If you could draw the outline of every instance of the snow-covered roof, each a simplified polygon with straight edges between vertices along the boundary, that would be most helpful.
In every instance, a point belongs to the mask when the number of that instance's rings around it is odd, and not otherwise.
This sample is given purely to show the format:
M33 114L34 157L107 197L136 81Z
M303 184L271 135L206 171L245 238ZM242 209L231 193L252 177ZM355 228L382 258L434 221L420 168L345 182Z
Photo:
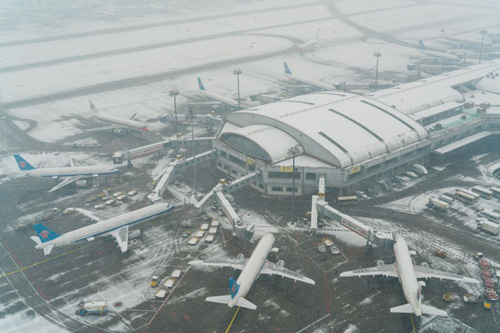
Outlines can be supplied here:
M500 60L495 60L464 68L459 70L404 84L391 88L372 93L367 96L393 107L406 114L410 114L442 104L449 102L464 102L464 96L453 88L471 82L481 79L489 73L500 69Z
M495 133L487 131L483 131L483 132L476 133L474 134L459 140L446 145L434 150L434 152L440 155L442 155L462 147L471 143L479 140L489 136L495 134Z
M280 129L266 125L257 124L234 129L234 125L225 126L222 130L220 135L220 139L232 145L236 149L251 156L252 155L249 151L245 151L245 148L241 144L237 147L235 143L232 144L228 142L230 136L238 136L249 141L254 143L269 156L265 159L271 162L279 161L289 157L287 151L291 147L297 147L302 154L303 150L295 139ZM257 158L259 156L252 156Z
M463 103L449 102L444 104L443 104L415 113L410 115L411 118L416 120L416 121L445 112L459 107L463 105Z
M476 85L476 89L478 89L493 93L500 94L500 70L495 71L497 72L493 72L488 75L479 81Z
M398 111L381 103L362 96L345 93L325 91L292 98L278 102L231 113L226 116L226 122L248 129L242 129L242 133L249 133L256 129L255 125L266 125L278 129L294 139L304 148L305 153L335 166L343 168L359 164L365 161L425 139L428 135L424 128L412 119ZM280 152L294 145L289 139L277 140L277 131L265 130L259 140L281 147Z

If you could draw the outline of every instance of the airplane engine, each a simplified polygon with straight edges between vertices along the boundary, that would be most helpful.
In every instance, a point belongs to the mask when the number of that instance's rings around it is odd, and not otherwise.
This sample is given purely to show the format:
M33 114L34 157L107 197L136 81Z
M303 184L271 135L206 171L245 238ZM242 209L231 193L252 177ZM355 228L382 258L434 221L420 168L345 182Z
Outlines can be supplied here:
M278 260L277 265L283 267L285 266L285 262L282 260Z
M139 238L141 234L141 231L139 230L135 230L130 232L129 232L128 236L128 240L131 240Z
M244 254L240 254L237 256L237 260L240 261L244 260L245 258Z
M421 265L421 266L426 267L428 268L429 266L430 265L426 262L422 262Z
M377 262L377 266L381 266L385 265L385 262L382 260L378 260Z

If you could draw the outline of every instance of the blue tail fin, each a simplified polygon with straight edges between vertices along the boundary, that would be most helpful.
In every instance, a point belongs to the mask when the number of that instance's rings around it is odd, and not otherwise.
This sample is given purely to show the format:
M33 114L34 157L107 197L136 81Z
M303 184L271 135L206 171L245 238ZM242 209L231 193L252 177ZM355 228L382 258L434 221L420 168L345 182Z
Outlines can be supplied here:
M198 76L197 80L198 78L198 85L200 90L206 90L200 78Z
M420 50L426 50L426 48L422 40L419 40L419 46Z
M233 277L232 276L229 280L229 286L231 298L232 300L238 292L239 290L240 285L235 281Z
M41 242L44 243L60 237L61 235L55 232L41 224L36 224L33 226Z
M286 62L284 62L284 67L286 75L287 74L292 74Z
M15 154L14 157L19 168L22 171L34 170L36 168L31 165L19 155Z

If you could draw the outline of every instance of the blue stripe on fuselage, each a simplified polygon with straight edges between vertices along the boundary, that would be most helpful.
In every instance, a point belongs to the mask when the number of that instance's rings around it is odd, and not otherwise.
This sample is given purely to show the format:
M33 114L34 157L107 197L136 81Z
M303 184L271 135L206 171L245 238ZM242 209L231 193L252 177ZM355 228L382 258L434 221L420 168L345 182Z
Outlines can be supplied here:
M101 235L106 234L110 232L121 228L125 226L131 225L154 217L165 213L171 210L174 206L172 204L169 208L163 211L142 218L138 220L133 221L126 224L121 225L114 228L105 230L98 233L93 234L85 236L86 237L71 242L71 244L79 242L86 240L91 237L97 237Z

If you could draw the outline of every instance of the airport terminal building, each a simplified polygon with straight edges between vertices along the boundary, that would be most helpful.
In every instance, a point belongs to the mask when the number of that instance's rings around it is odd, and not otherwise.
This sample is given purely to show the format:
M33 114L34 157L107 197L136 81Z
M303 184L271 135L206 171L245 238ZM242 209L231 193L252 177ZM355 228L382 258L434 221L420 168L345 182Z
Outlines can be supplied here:
M500 111L489 108L500 96L499 61L493 61L381 91L365 96L335 91L323 91L300 96L235 112L227 115L214 143L217 154L217 168L233 178L238 178L255 171L260 171L260 175L251 186L258 191L270 195L291 195L295 189L296 196L317 192L317 179L324 176L328 188L337 190L339 195L346 195L390 176L405 173L414 163L424 164L430 153L445 154L467 144L500 132ZM472 89L485 84L492 91L481 89L481 94L491 96L492 102L479 105Z

